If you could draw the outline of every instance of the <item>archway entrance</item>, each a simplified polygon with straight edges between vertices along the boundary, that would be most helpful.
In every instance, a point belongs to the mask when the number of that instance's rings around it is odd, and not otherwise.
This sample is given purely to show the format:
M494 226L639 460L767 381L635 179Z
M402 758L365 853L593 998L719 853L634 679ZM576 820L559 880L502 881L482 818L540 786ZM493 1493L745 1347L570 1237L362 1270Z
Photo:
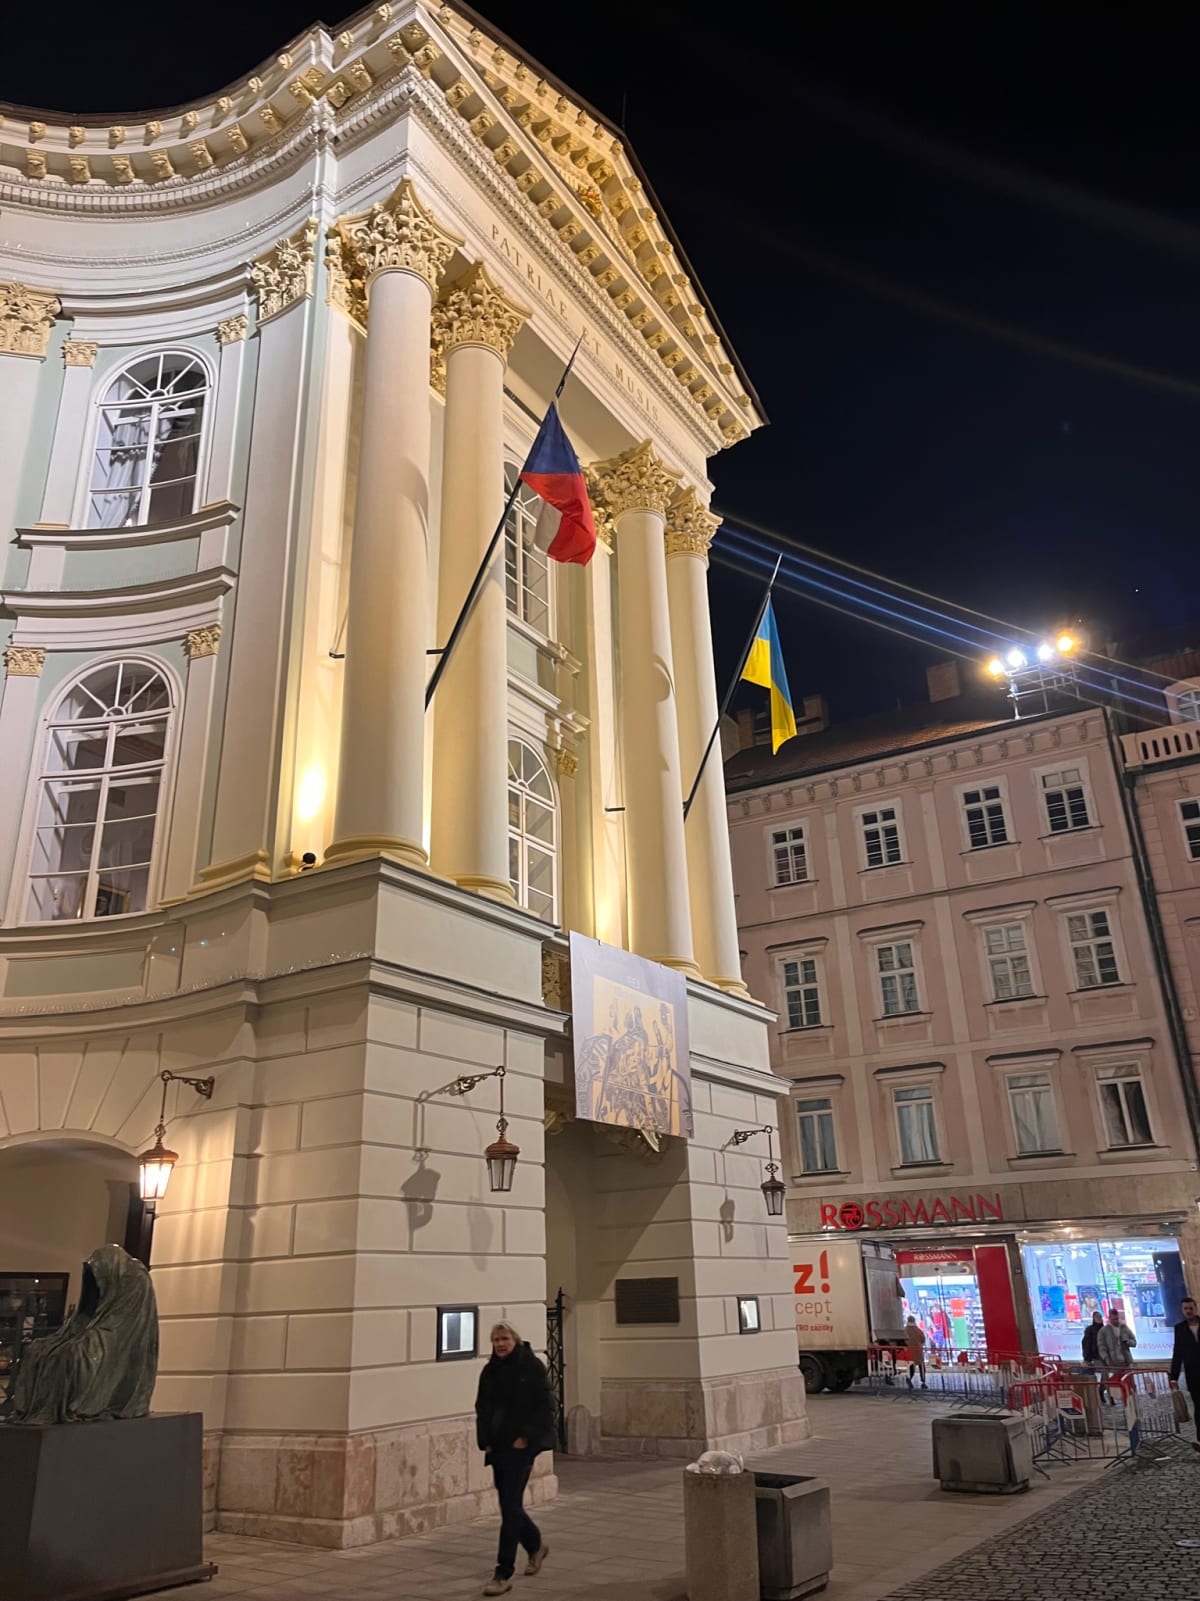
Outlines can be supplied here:
M0 1383L13 1366L27 1342L60 1326L79 1297L83 1262L99 1244L126 1241L132 1197L136 1194L137 1166L134 1156L113 1147L80 1140L58 1139L23 1142L0 1149Z

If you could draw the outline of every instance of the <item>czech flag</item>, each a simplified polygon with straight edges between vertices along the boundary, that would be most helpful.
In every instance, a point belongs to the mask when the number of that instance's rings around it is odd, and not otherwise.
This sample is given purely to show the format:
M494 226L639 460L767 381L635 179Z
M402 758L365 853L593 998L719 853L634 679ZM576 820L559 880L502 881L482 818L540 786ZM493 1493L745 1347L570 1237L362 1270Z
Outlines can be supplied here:
M770 691L772 750L774 755L785 741L795 736L797 732L793 706L772 606L769 598L741 675L743 679Z
M534 534L534 545L558 562L586 565L593 555L597 538L583 472L558 416L556 403L551 403L519 477L544 503Z

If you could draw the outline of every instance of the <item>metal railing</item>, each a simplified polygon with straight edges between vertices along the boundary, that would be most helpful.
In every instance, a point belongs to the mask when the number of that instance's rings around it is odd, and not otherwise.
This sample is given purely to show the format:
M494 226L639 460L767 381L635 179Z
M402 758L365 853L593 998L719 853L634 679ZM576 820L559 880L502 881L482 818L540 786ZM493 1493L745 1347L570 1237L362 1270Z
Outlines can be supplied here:
M1114 1462L1128 1458L1142 1446L1180 1433L1180 1423L1176 1421L1166 1365L1140 1365L1134 1368L1114 1371L1077 1368L1059 1371L1039 1378L1022 1378L1009 1386L1006 1399L1008 1409L1023 1415L1032 1441L1035 1464L1068 1463L1099 1457Z

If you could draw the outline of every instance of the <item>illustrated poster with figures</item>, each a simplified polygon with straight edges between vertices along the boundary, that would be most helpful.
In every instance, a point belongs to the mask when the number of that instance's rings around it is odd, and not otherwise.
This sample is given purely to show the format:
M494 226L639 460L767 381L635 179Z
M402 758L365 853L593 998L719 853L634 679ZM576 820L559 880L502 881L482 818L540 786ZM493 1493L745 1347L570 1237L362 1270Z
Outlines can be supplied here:
M692 1136L693 1126L686 982L679 972L574 933L570 935L571 979L577 1116L581 1119L639 1130L648 1135Z

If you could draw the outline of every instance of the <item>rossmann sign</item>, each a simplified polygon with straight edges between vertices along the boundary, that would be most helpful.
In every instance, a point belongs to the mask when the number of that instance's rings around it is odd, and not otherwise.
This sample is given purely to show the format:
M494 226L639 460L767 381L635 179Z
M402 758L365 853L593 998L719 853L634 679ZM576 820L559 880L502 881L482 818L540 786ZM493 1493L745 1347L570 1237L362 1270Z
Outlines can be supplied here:
M971 1222L1003 1221L1002 1199L998 1193L990 1195L977 1192L973 1194L950 1194L916 1198L871 1198L864 1201L848 1201L841 1203L821 1203L821 1227L841 1230L885 1229Z

